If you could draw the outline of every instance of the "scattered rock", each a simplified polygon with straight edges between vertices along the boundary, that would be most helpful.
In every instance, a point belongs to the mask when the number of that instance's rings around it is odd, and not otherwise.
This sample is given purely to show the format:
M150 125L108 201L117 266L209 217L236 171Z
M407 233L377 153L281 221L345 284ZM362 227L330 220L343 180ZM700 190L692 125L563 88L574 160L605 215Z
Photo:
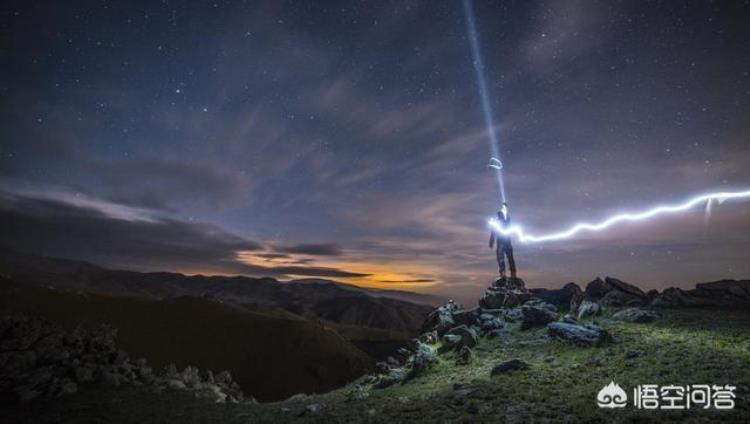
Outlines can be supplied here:
M509 336L509 332L505 329L496 329L488 332L486 335L489 338L508 338Z
M446 304L437 308L430 313L423 324L422 327L421 333L425 333L435 331L438 336L442 336L446 331L455 326L456 322L453 318L453 313L458 310L458 305L453 300L449 300Z
M465 325L470 327L478 323L480 313L478 308L469 309L457 310L453 312L452 317L456 325Z
M696 284L696 288L691 290L685 290L677 288L669 288L658 294L654 297L651 304L657 307L669 308L682 307L698 307L707 306L731 308L746 308L750 306L750 280L722 280L714 282Z
M103 371L99 377L99 381L102 385L110 387L120 387L120 380L117 375L112 372L108 371Z
M558 319L558 315L554 306L543 301L539 300L538 301L528 302L524 304L521 310L523 316L521 326L522 329L527 329L536 326L541 326Z
M623 310L616 312L612 317L617 320L636 323L647 323L652 322L659 318L658 314L653 311L636 308L628 308Z
M479 318L479 326L482 333L486 334L493 330L505 328L505 322L500 318L490 314L482 313Z
M373 387L378 388L385 388L398 383L405 381L407 375L407 371L403 368L393 368L389 369L387 373L379 375L374 383Z
M429 331L429 332L421 334L418 338L419 341L423 343L429 344L433 344L437 342L439 340L438 335L436 331Z
M324 407L325 406L319 403L314 403L306 406L302 414L304 415L309 414L316 415L320 413L323 409Z
M583 300L580 305L578 309L578 313L577 317L579 321L584 318L591 317L601 314L601 308L600 304L594 301L588 300Z
M166 381L166 385L170 388L172 389L183 390L187 388L186 384L182 381L177 379L171 379Z
M14 393L17 400L26 401L41 397L54 398L77 392L81 385L98 383L105 386L114 387L125 385L167 387L190 390L197 396L204 397L208 394L214 399L238 402L244 398L239 386L232 382L228 373L221 374L220 383L213 386L207 386L208 382L201 377L198 369L189 366L179 374L173 363L166 367L162 376L155 376L144 358L131 362L126 352L117 349L115 345L116 329L106 326L90 329L79 328L68 332L62 327L45 320L16 317L0 318L0 392Z
M506 321L515 322L522 320L523 316L523 314L520 307L517 307L513 308L507 308L503 310L503 316Z
M478 339L476 332L465 325L461 325L450 330L443 337L443 346L442 351L451 350L459 350L464 346L473 347L477 345Z
M636 350L629 350L624 354L625 359L633 359L638 357L642 355L642 354L640 351Z
M537 288L529 289L529 292L534 296L546 302L554 305L559 309L566 310L571 308L573 304L577 304L583 296L583 292L577 284L571 282L567 284L560 289L553 289Z
M552 322L547 325L548 333L552 338L581 345L588 345L599 346L613 340L611 335L605 330L591 323L584 325L579 325L561 322Z
M494 366L491 371L491 376L493 376L504 373L512 371L521 370L525 370L529 368L529 365L525 362L519 359L513 359L500 363Z
M600 298L603 305L620 306L632 304L643 304L647 302L648 298L644 292L638 287L614 278L606 277L605 280L598 278L589 283L586 287L585 294L587 298L599 300ZM606 301L604 299L608 294L609 296Z
M417 347L416 352L410 361L410 369L406 376L405 381L407 381L422 374L431 364L437 361L437 354L429 345L421 344Z
M458 350L456 355L458 364L468 364L471 360L472 355L472 351L470 347L468 346L464 346L459 350Z
M576 317L570 314L565 314L562 319L561 317L561 322L563 322L573 324L578 324Z
M634 295L617 290L611 290L603 297L599 301L601 305L606 306L620 307L625 306L640 306L647 303L647 298L635 296Z

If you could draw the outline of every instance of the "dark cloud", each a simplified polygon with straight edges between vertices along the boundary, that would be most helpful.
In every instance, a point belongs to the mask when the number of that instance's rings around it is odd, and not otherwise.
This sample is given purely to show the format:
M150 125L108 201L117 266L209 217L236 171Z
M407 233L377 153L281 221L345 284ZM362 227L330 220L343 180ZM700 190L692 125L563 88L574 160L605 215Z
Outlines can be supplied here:
M56 199L34 197L9 193L0 193L0 243L4 247L39 254L87 260L110 266L132 269L171 269L204 270L213 272L284 277L290 275L329 277L362 277L368 274L348 272L337 268L290 265L265 267L238 261L237 253L263 251L263 244L233 234L213 225L192 223L166 218L157 218L135 214L124 217L111 217L114 212L85 205L79 205ZM267 256L276 254L258 253Z
M287 259L291 257L287 254L281 253L259 253L255 255L255 256L263 258L267 260L282 259Z
M172 159L148 156L126 160L92 163L90 166L93 174L108 185L108 197L115 201L154 208L168 209L178 205L186 205L195 206L197 202L211 204L212 207L221 206L247 198L251 187L249 179L236 172L232 172L218 164L209 161L193 162L183 162Z
M436 281L437 280L429 279L413 279L409 280L378 280L379 282L384 283L431 283Z
M301 244L285 246L276 246L272 249L277 252L291 254L299 254L321 256L339 256L343 254L342 249L338 245L331 243L312 243L308 244Z

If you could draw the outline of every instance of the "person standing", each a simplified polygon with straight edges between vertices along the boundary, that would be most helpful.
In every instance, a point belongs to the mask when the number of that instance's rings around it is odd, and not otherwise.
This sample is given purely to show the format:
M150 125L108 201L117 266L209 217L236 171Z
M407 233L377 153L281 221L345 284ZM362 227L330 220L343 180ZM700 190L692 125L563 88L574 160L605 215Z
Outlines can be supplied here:
M505 257L507 257L510 270L511 278L516 278L517 272L513 254L513 249L509 235L505 234L500 231L492 229L489 244L490 248L496 247L496 256L498 264L500 276L505 279ZM499 224L502 229L506 229L510 227L511 220L509 215L507 203L503 202L497 214Z

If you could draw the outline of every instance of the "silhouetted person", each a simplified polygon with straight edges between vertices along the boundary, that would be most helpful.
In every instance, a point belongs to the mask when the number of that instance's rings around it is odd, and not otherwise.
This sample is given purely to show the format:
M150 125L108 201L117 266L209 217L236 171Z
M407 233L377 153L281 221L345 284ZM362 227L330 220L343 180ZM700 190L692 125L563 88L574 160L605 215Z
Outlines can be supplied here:
M493 228L489 242L490 248L496 247L496 254L499 270L501 277L505 278L505 257L506 255L509 263L511 278L516 278L517 271L513 255L513 250L510 237L494 229ZM511 222L508 210L507 204L503 203L498 213L498 222L503 229L509 228Z

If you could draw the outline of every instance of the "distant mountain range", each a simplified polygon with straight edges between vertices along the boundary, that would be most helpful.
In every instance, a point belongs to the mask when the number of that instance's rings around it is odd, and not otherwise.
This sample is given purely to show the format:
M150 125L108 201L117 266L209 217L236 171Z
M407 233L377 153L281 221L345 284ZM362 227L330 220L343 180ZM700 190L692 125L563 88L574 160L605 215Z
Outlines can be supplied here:
M243 388L260 400L279 400L294 393L330 390L356 378L372 368L374 359L383 359L417 333L425 317L442 298L396 290L374 290L322 279L307 279L283 282L270 278L253 278L241 276L191 276L168 272L138 272L108 269L88 262L31 255L10 250L0 250L0 315L30 316L48 319L70 327L109 324L119 329L118 345L135 356L142 356L158 366L173 362L180 367L195 365L203 369L229 369Z
M210 297L254 311L278 309L309 319L318 319L342 325L365 327L401 333L409 337L417 332L425 316L444 299L432 296L397 290L385 290L369 289L323 279L307 279L281 282L271 278L256 278L241 276L191 276L168 272L139 272L108 269L88 262L31 255L3 249L0 253L0 275L22 283L48 286L62 289L119 296L137 296L155 299L169 299L183 296Z

